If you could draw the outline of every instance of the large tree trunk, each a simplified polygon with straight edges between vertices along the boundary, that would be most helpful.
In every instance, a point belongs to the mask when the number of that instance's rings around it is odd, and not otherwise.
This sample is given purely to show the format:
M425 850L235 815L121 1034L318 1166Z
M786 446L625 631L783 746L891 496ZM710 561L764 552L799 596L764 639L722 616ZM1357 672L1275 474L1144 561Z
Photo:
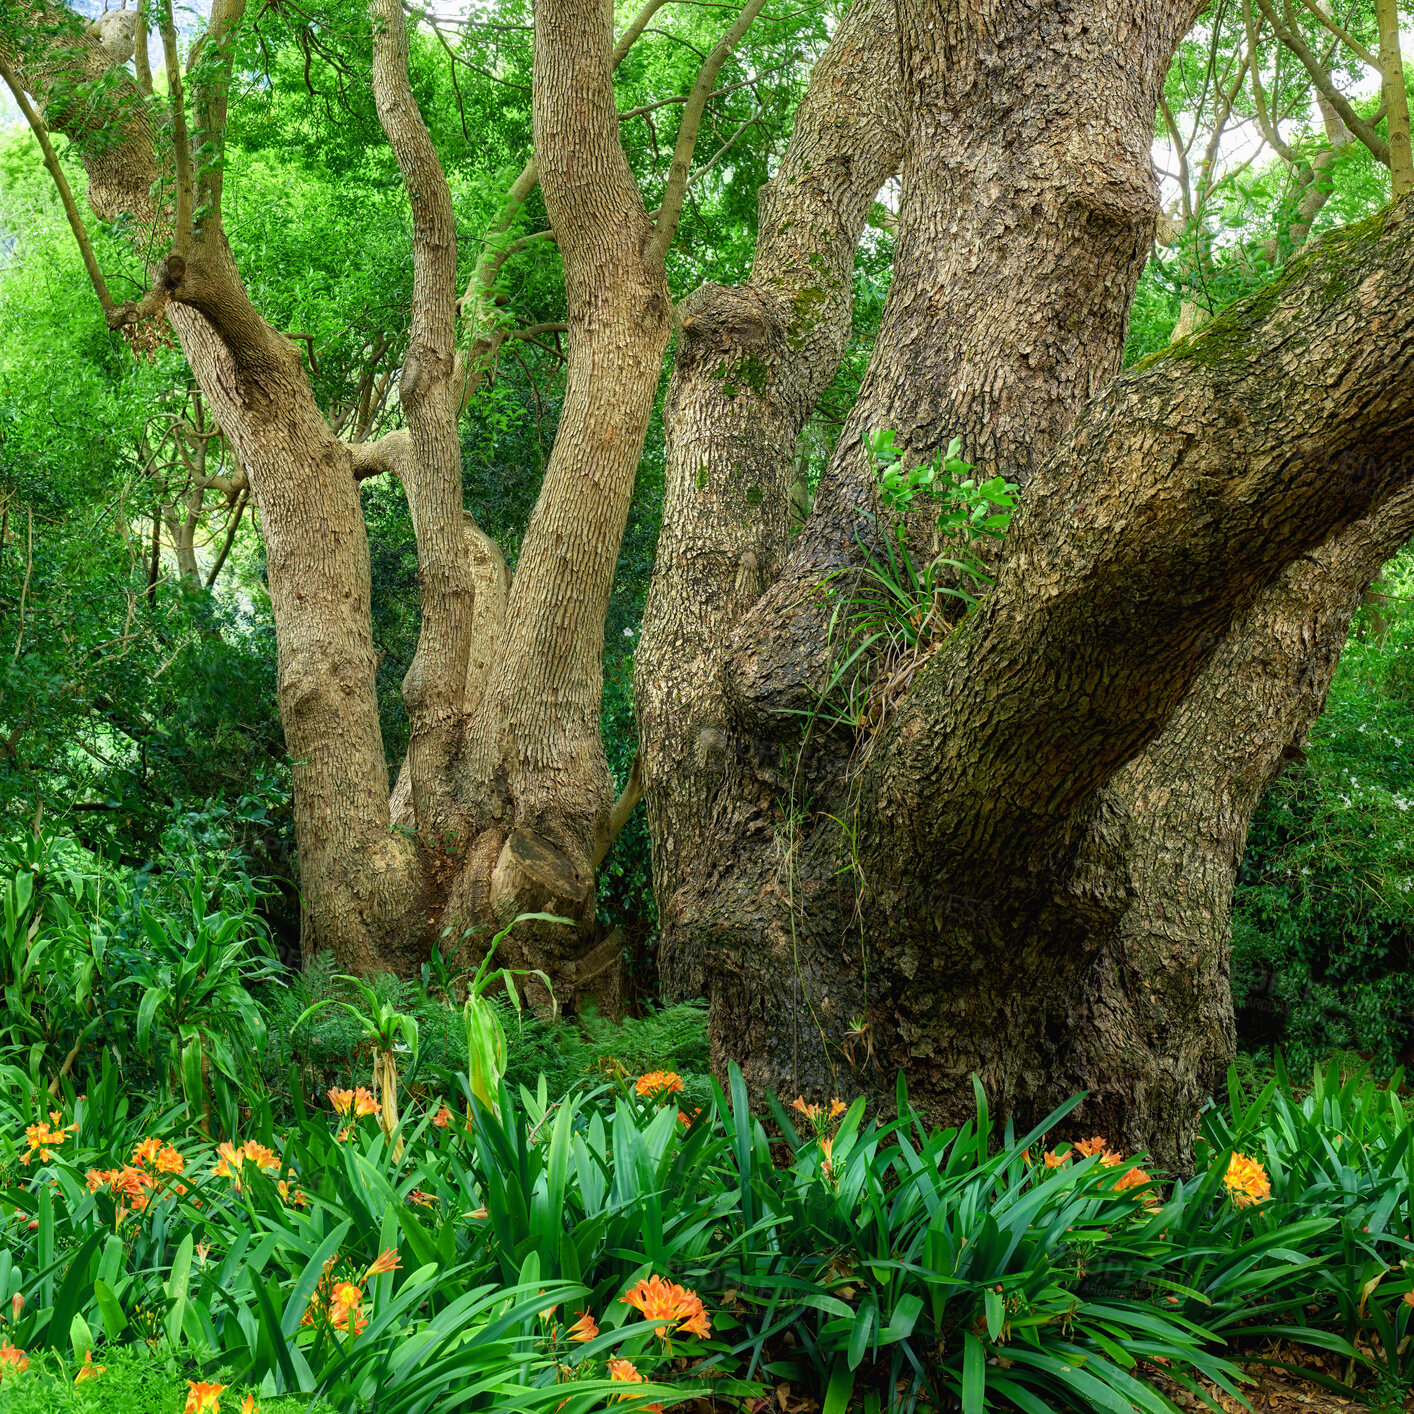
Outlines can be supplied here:
M903 140L898 90L884 67L898 44L893 0L857 0L816 65L779 171L761 191L756 255L749 281L741 287L703 286L681 304L676 362L664 412L667 453L665 506L635 675L635 699L652 843L655 894L669 910L686 862L700 858L727 737L719 669L729 630L780 574L787 553L798 440L806 419L835 374L851 333L854 257L866 219L882 185L896 172ZM697 974L670 975L683 956L669 951L663 961L671 980L692 993L702 986Z
M885 1100L901 1067L916 1098L941 1119L970 1109L972 1071L1023 1121L1081 1087L1094 1093L1077 1120L1182 1167L1193 1114L1231 1048L1226 928L1233 876L1254 802L1319 709L1349 616L1365 583L1410 532L1395 494L1409 474L1411 317L1409 211L1312 255L1278 285L1157 363L1111 385L1157 206L1147 152L1157 88L1190 13L1157 4L1124 11L1095 3L965 27L917 5L903 19L909 134L893 291L864 391L783 575L739 622L717 664L728 712L710 816L664 915L668 975L705 981L712 1003L714 1054L742 1060L757 1087L866 1090ZM1024 500L989 598L925 666L860 771L851 740L800 725L829 675L832 601L820 581L855 565L878 532L863 435L886 426L920 459L960 432L968 459L1023 484ZM1343 388L1369 387L1369 396L1286 397L1301 367L1340 362Z

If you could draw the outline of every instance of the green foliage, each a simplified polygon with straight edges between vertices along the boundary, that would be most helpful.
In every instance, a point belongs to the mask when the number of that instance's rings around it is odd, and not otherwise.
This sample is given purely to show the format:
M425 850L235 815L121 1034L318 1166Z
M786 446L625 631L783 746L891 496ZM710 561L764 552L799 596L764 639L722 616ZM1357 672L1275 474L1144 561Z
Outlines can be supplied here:
M1389 1067L1414 1044L1414 829L1411 825L1410 750L1414 742L1414 703L1402 695L1414 634L1414 559L1407 551L1387 568L1383 584L1390 597L1382 615L1387 631L1364 609L1332 682L1325 711L1310 734L1306 761L1279 777L1254 817L1234 899L1233 987L1241 1037L1250 1046L1282 1045L1301 1067L1337 1048L1354 1049Z
M634 1387L644 1397L685 1399L704 1384L730 1400L785 1381L836 1409L1169 1409L1146 1378L1159 1370L1191 1389L1199 1374L1232 1391L1239 1376L1215 1344L1280 1340L1338 1352L1350 1360L1350 1388L1398 1402L1410 1389L1407 1292L1414 1288L1411 1127L1395 1088L1325 1072L1300 1096L1280 1070L1255 1098L1231 1080L1228 1107L1205 1114L1199 1173L1165 1186L1096 1142L1041 1150L1079 1098L1024 1135L996 1128L979 1087L976 1117L957 1129L930 1129L899 1090L896 1116L867 1116L864 1104L770 1106L776 1138L749 1111L736 1067L695 1116L682 1116L671 1075L552 1097L547 1087L498 1089L497 1106L409 1107L391 1140L373 1120L296 1109L287 1127L257 1103L241 1150L212 1147L159 1110L139 1107L108 1065L84 1098L65 1091L59 1132L33 1131L24 1155L14 1139L53 1103L13 1069L0 1096L0 1201L17 1215L0 1228L0 1300L7 1338L37 1365L5 1380L6 1399L92 1348L119 1390L194 1377L253 1388L262 1398L317 1394L338 1411L567 1407L587 1411L621 1388L601 1380L610 1354L667 1385ZM682 1329L691 1302L658 1327L622 1298L648 1276L678 1283L703 1301L708 1328ZM598 1329L570 1331L582 1312Z
M103 1374L73 1385L74 1375L82 1364L53 1350L35 1354L24 1377L0 1381L0 1414L182 1414L188 1394L186 1368L167 1351L155 1352L139 1345L107 1347L102 1353ZM260 1414L333 1414L330 1406L323 1401L287 1396L259 1399ZM222 1396L222 1410L238 1410L241 1397L248 1392L258 1397L259 1390L231 1385Z
M893 522L869 543L857 532L863 567L831 575L826 585L836 601L830 633L843 641L818 708L808 715L851 728L877 729L922 663L978 601L978 594L992 581L972 545L1005 536L1016 502L1017 486L997 475L984 481L967 474L974 468L960 458L961 438L953 438L944 452L905 471L893 430L879 430L866 442L879 478L880 501ZM922 501L935 498L943 503L935 524L920 527ZM916 544L937 534L944 551L919 553Z
M234 1130L237 1088L259 1081L258 1058L263 1049L264 1022L247 989L272 975L269 940L255 910L260 895L247 877L228 867L208 870L201 855L182 855L180 831L166 836L174 855L160 877L102 868L71 840L25 835L0 843L0 900L3 910L0 956L0 1055L17 1062L33 1081L58 1084L61 1078L90 1071L100 1051L112 1051L167 1101L182 1093L209 1126L213 1115L228 1133Z

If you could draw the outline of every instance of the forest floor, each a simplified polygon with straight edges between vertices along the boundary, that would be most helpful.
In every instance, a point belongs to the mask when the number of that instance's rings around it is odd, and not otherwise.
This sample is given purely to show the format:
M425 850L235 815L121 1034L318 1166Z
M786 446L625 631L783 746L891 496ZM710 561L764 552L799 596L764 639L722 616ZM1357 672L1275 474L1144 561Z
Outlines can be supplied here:
M1301 1368L1328 1379L1345 1380L1348 1362L1339 1356L1274 1343L1257 1358L1298 1367L1297 1371L1234 1356L1255 1382L1240 1388L1254 1414L1332 1414L1336 1411L1396 1408L1379 1402L1374 1389L1363 1391L1363 1397L1333 1392L1315 1380L1302 1377ZM1211 1406L1169 1380L1158 1378L1153 1381L1179 1408L1198 1414L1211 1414ZM1200 1381L1214 1403L1229 1414L1244 1414L1248 1406L1207 1381Z

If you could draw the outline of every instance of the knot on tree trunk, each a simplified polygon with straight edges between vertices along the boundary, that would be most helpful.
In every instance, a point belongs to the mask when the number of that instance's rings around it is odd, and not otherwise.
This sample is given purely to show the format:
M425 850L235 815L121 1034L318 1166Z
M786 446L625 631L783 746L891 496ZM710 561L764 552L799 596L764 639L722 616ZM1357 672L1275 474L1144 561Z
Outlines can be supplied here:
M774 353L785 337L789 311L785 301L771 298L752 286L729 287L707 282L684 299L678 308L679 348L675 364L680 377L700 363L735 356L742 360ZM738 368L736 382L753 387L752 368ZM758 383L765 370L762 366L755 374Z

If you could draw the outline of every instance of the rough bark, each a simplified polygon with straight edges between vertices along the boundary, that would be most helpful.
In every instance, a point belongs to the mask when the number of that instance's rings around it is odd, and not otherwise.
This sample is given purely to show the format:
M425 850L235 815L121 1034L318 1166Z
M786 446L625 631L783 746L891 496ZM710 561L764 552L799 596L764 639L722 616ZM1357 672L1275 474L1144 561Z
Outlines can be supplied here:
M613 803L613 787L599 733L603 617L671 320L665 269L650 247L654 232L621 147L612 84L613 36L602 8L542 0L535 12L533 118L541 187L565 267L570 350L561 423L508 599L500 652L461 764L461 780L479 832L468 863L479 888L490 858L489 908L501 923L524 911L550 907L568 917L593 917L592 859ZM536 966L583 948L549 937L534 944Z
M635 696L652 841L655 894L666 904L681 881L683 862L699 855L727 739L720 680L721 659L731 627L780 573L788 546L797 444L806 419L838 368L850 335L855 251L881 185L897 171L903 130L898 89L886 67L897 49L896 11L890 0L858 0L815 67L780 167L760 193L757 246L750 278L742 287L702 286L678 309L678 348L664 412L667 453L664 515L636 667ZM700 986L690 975L675 980L688 991Z
M1145 153L1155 91L1186 17L1152 6L1136 21L1089 6L1082 25L1070 9L1010 35L943 26L958 50L944 51L924 14L904 32L922 37L906 62L912 119L893 291L864 393L784 575L737 627L724 664L728 711L716 795L701 851L665 910L664 954L710 988L715 1055L741 1059L758 1087L888 1091L901 1066L916 1098L941 1118L969 1110L973 1070L1019 1118L1034 1118L1078 1087L1094 1092L1082 1120L1182 1167L1188 1121L1232 1044L1225 944L1232 879L1253 804L1318 709L1350 614L1367 580L1409 531L1393 497L1410 473L1410 212L1316 248L1270 291L1097 397L1117 366L1130 294L1152 232L1154 188ZM924 669L857 780L845 769L851 744L799 726L824 676L830 603L818 588L873 532L862 433L889 425L921 457L960 431L969 458L1026 486L994 592ZM1296 401L1288 393L1302 366L1337 367L1338 393ZM987 69L991 126L967 118L978 66ZM1015 133L1038 135L1020 161L988 160ZM1124 64L1126 75L1076 82L1086 65Z
M1150 3L1135 22L1105 7L1050 6L1039 16L999 9L965 21L938 7L902 12L898 85L909 120L891 290L869 372L783 573L733 627L721 670L728 723L710 761L716 792L740 803L709 828L755 859L743 841L768 845L756 866L770 878L781 832L773 813L789 779L805 798L814 792L797 758L790 778L780 772L801 718L815 709L832 660L835 601L821 590L823 580L859 565L861 543L875 538L873 476L862 440L868 432L891 427L914 460L961 434L968 459L1023 483L1078 406L1117 371L1132 292L1152 237L1158 202L1148 149L1159 86L1191 12ZM680 898L665 899L664 966L686 979L703 975L708 960L691 914L716 856L708 852Z
M1083 1088L1092 1094L1073 1122L1130 1151L1151 1146L1169 1168L1187 1168L1194 1116L1207 1096L1215 1092L1234 1050L1229 965L1231 900L1251 816L1268 784L1295 758L1321 709L1361 593L1385 561L1414 534L1414 495L1405 489L1294 563L1235 620L1158 738L1103 788L1101 814L1125 821L1124 868L1107 888L1121 911L1104 935L1074 1000L1048 1091L1032 1102L1033 1109Z

